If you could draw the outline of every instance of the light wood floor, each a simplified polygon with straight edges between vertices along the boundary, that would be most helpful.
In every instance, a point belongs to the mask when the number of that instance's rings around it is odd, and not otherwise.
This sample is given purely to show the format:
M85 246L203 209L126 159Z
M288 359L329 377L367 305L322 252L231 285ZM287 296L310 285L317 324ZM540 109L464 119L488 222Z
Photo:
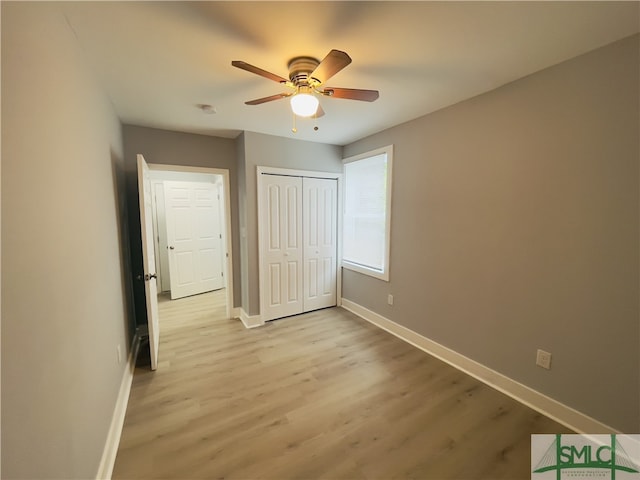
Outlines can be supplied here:
M390 479L395 478L437 479L530 479L530 434L535 433L569 433L567 429L338 307L280 320L256 329L246 330L240 321L224 319L224 291L161 303L160 361L158 371L136 370L113 478L303 479L308 478Z

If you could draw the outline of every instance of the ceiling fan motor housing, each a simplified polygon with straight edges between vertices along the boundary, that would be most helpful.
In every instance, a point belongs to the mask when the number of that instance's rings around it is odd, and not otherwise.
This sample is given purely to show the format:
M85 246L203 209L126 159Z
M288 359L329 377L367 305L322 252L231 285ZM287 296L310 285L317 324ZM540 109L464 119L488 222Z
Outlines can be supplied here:
M295 57L288 63L289 77L292 83L298 87L303 87L310 86L312 82L310 76L319 64L320 63L318 59L311 57ZM316 80L316 83L321 83Z

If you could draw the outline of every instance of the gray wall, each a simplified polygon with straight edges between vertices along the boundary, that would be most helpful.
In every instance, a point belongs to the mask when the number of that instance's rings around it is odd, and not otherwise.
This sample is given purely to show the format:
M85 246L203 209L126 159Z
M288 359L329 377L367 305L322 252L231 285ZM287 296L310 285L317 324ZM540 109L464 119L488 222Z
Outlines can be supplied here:
M92 478L96 475L124 371L130 340L127 335L128 290L123 271L128 262L123 183L123 157L120 124L106 96L86 67L72 31L54 4L2 3L2 320L2 478ZM116 346L122 346L123 362L118 364Z
M246 271L243 277L243 291L246 286L248 304L243 303L243 309L252 316L260 313L258 264L258 226L257 203L257 166L263 166L329 172L342 172L342 147L303 141L249 132L245 132L243 136L244 141L241 147L245 157L238 160L243 164L244 176L240 180L239 191L245 206L243 210L246 217L246 229L244 229L242 241L246 242L240 249L246 253Z
M390 283L348 271L343 273L343 296L624 432L640 431L639 337L639 36L635 36L545 70L459 104L345 146L345 157L389 144L395 144L393 182ZM534 365L537 347L553 353L552 370L546 371ZM385 304L388 293L394 294L394 306Z
M136 158L136 154L143 154L147 163L227 169L229 173L231 205L231 216L234 288L234 306L239 306L241 299L239 223L238 209L236 143L233 139L177 132L130 125L123 125L125 160L127 179L127 194L130 199L129 208L130 229L132 242L132 260L134 277L142 272L142 244L140 232ZM136 294L136 316L138 325L146 323L146 308L144 304L144 285L138 281L133 281Z

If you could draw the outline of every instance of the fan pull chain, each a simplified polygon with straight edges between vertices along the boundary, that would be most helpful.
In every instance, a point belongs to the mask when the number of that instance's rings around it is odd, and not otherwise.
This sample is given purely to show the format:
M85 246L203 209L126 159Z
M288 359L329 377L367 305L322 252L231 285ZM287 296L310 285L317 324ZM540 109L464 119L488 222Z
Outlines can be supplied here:
M295 113L292 112L293 120L293 124L292 131L293 133L297 133L296 122L296 117Z

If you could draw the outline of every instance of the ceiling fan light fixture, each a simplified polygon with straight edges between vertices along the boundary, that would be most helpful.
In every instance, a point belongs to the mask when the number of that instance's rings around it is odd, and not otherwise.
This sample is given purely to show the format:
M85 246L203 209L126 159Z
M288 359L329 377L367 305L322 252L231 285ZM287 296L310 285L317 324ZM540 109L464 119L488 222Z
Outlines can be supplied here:
M319 105L319 101L313 94L307 93L299 93L292 96L290 101L292 110L294 114L303 117L309 117L314 115L317 111Z

